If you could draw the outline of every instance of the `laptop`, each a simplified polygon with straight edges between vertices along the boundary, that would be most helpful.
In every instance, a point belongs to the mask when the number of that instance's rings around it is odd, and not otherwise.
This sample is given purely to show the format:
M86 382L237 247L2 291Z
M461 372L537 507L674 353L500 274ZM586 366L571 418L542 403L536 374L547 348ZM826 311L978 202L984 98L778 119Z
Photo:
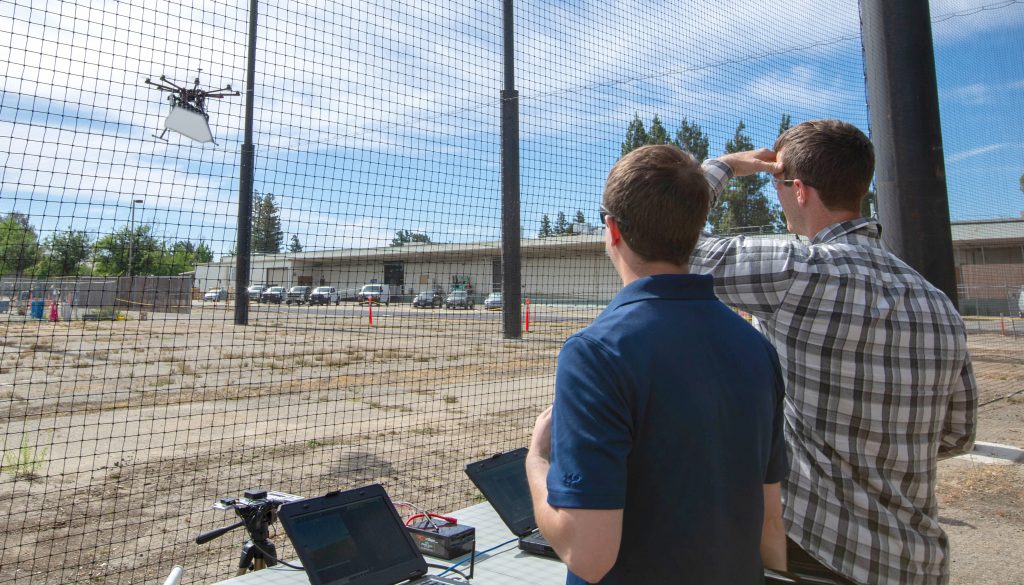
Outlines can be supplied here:
M278 516L299 557L312 585L394 585L400 583L411 585L466 585L462 582L427 574L427 564L404 525L385 489L379 483L361 488L283 504L279 509Z
M554 558L559 558L553 548L544 538L537 529L525 468L526 447L498 454L483 460L468 464L465 468L466 473L474 484L485 497L512 533L519 537L519 548L524 551Z

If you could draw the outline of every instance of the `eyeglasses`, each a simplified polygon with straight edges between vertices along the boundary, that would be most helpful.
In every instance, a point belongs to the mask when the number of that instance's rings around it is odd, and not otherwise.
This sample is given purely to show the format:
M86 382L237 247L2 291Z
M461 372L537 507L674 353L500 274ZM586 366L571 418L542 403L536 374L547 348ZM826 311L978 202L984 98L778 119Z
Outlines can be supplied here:
M772 176L771 180L774 186L778 189L779 185L791 186L795 183L795 179L780 179L776 177Z
M627 222L618 217L614 215L609 211L602 204L598 211L601 224L602 228L607 226L606 219L609 216L615 218L618 224L621 226L627 225Z

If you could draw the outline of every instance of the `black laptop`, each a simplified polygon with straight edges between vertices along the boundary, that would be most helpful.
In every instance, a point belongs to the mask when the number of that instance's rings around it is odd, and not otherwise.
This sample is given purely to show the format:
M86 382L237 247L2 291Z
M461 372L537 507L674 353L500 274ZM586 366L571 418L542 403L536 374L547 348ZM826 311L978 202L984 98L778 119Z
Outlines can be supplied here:
M312 585L392 585L405 582L411 585L466 585L461 582L435 576L426 576L427 565L382 485L375 485L284 504L279 509L279 518L297 553Z
M495 455L484 460L468 464L465 469L467 475L485 497L512 533L519 537L519 548L524 551L554 558L558 558L553 548L544 538L537 529L525 468L526 447Z

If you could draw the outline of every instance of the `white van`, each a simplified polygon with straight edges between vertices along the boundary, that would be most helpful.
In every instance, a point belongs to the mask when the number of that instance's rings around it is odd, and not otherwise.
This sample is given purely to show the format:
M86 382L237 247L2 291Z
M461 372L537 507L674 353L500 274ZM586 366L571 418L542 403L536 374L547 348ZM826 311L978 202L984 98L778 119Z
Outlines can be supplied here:
M1024 287L1021 288L1018 294L1018 316L1024 318Z
M386 284L367 284L362 287L357 299L360 304L371 302L375 303L388 305L390 301L390 286Z

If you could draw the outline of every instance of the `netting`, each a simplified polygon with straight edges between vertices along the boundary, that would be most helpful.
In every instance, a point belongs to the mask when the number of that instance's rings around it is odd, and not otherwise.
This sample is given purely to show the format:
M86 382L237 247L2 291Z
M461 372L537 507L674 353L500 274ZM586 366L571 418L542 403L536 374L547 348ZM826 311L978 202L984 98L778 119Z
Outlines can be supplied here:
M535 416L552 398L555 357L565 337L592 321L620 285L604 253L597 212L606 172L629 144L674 141L705 158L734 148L771 146L780 129L806 119L835 116L869 130L857 3L516 2L515 73L520 115L523 336L519 341L502 336L500 92L503 88L501 2L258 2L256 78L246 79L249 1L0 1L0 47L5 67L0 105L0 312L0 430L4 457L0 485L3 562L0 582L153 582L182 562L188 582L210 582L233 575L244 530L198 546L194 536L237 519L209 504L258 486L307 496L376 482L425 511L447 512L481 500L461 471L466 462L526 444ZM1019 2L963 2L933 2L932 12L961 306L971 317L972 348L986 402L1019 390L1020 354L1024 277L1023 167L1020 154L1024 6ZM241 145L248 89L253 90L253 212L249 290L235 289ZM774 190L764 181L743 195L766 200L761 213L713 217L708 229L721 233L779 234L785 230ZM250 302L248 326L234 325L234 305L243 294ZM196 102L195 89L224 92ZM292 557L282 533L278 551Z

